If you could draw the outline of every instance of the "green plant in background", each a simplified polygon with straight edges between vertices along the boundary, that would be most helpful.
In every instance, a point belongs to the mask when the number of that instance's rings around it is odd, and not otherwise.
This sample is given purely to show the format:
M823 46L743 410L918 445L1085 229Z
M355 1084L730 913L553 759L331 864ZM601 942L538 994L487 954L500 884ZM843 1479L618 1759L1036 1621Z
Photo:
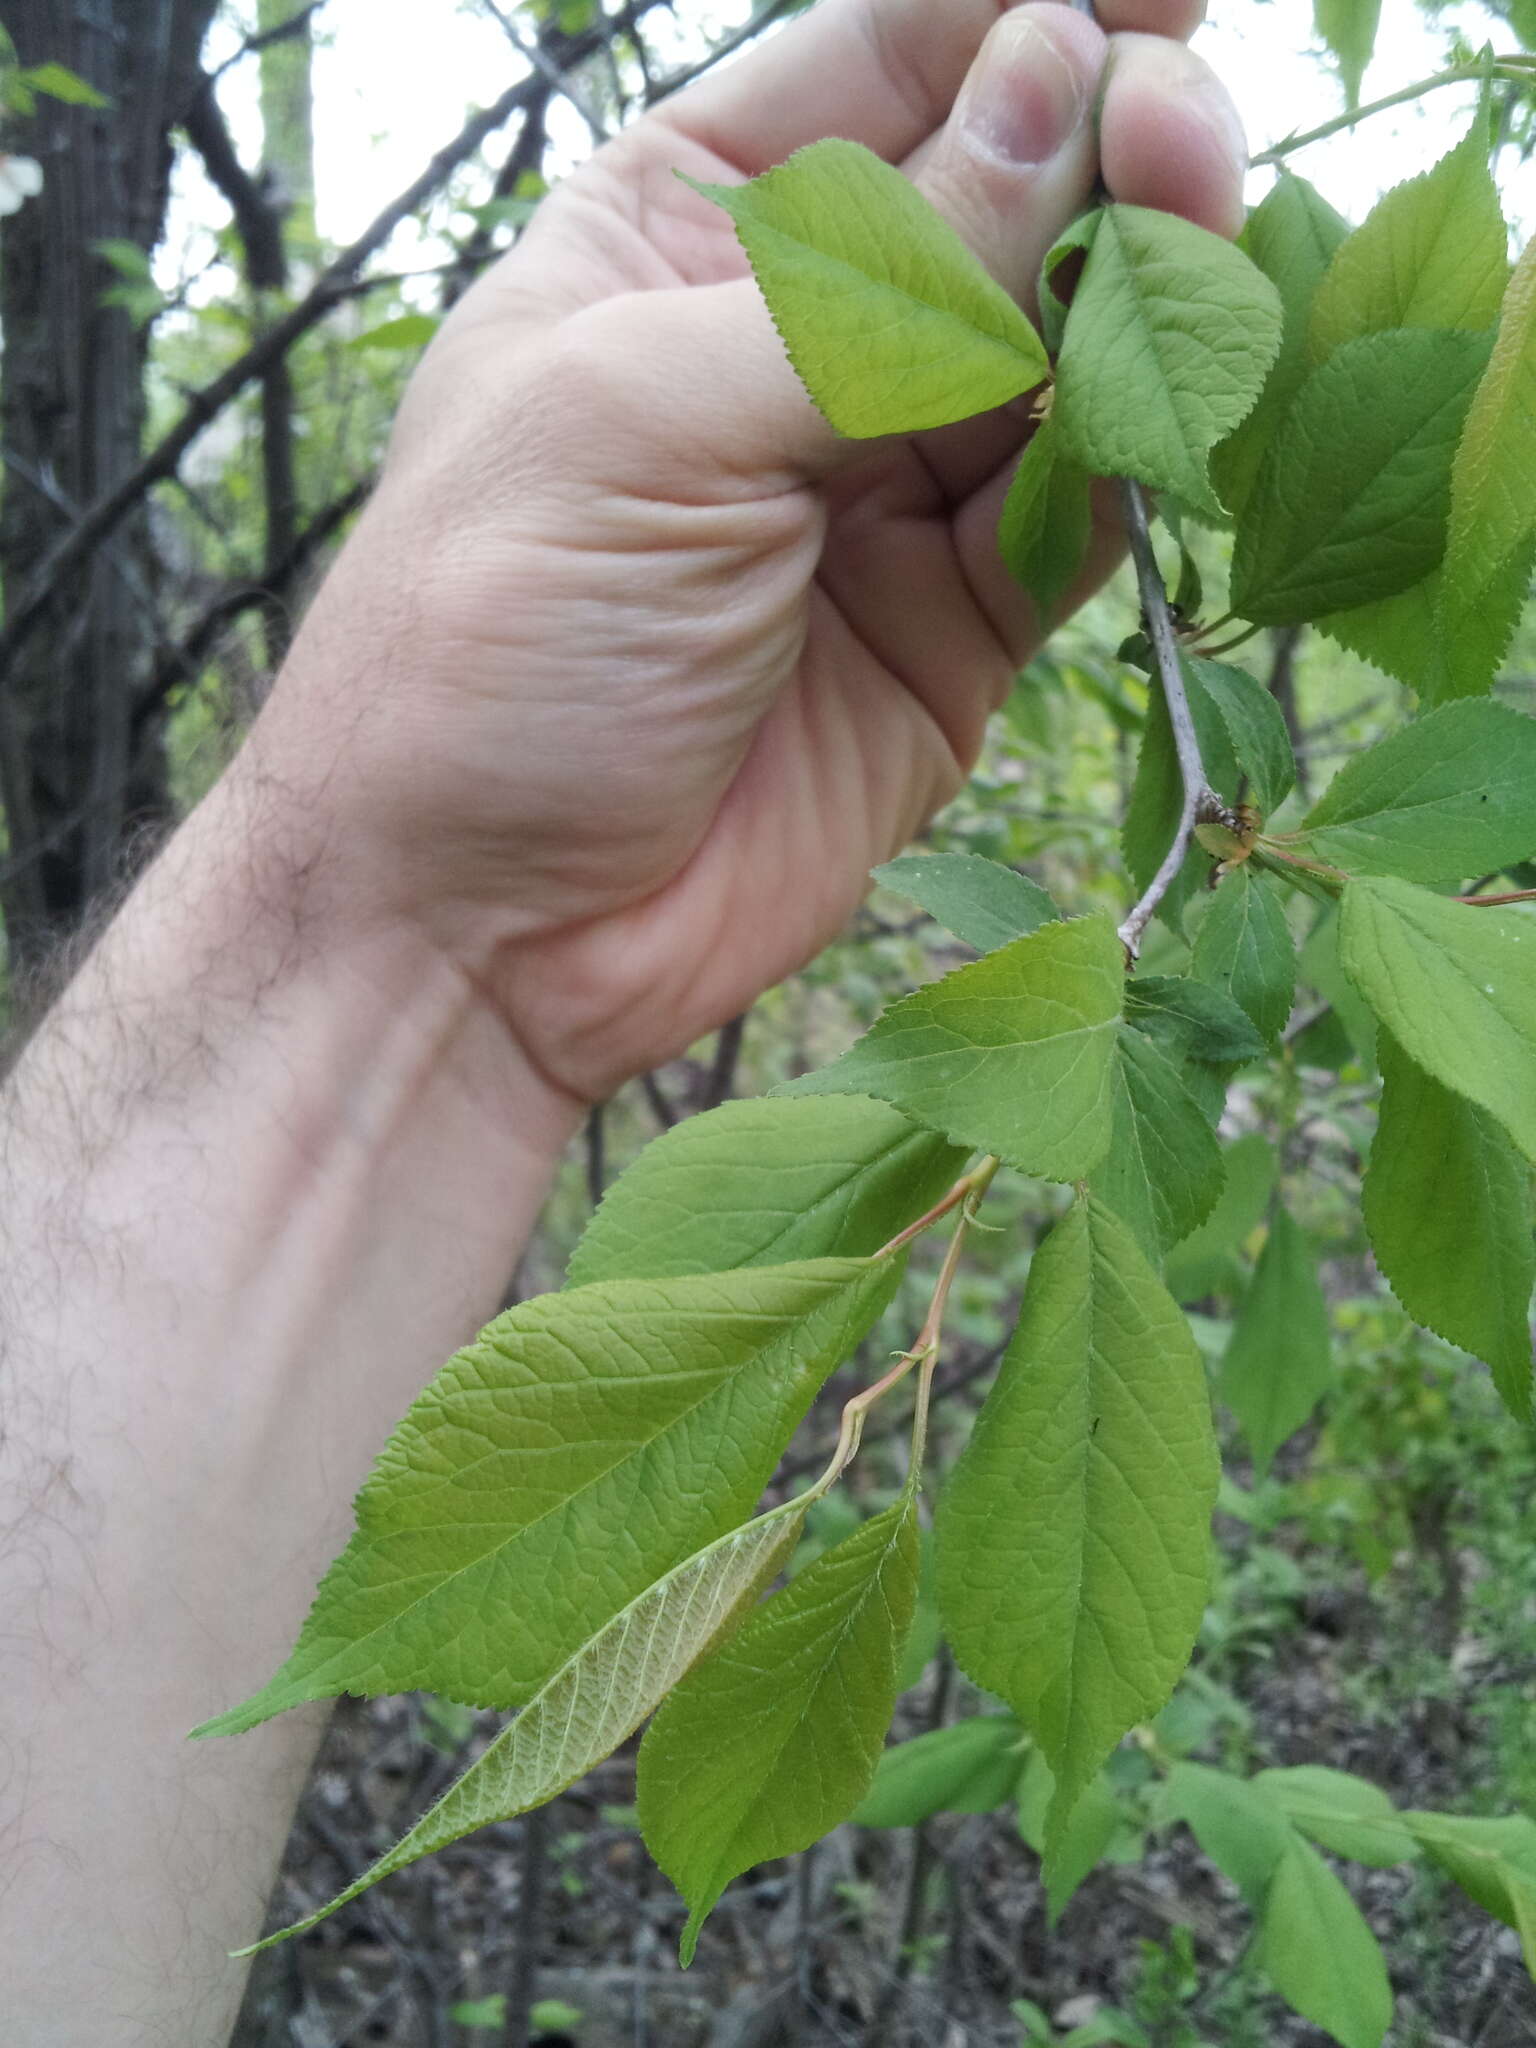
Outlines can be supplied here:
M1137 1858L1150 1832L1186 1826L1254 1914L1253 1970L1347 2048L1376 2048L1393 2010L1382 1952L1323 1852L1371 1865L1428 1859L1536 1949L1536 1821L1400 1812L1379 1789L1345 1773L1214 1768L1192 1752L1241 1727L1242 1709L1209 1680L1178 1688L1207 1609L1219 1467L1205 1352L1251 1452L1256 1488L1334 1379L1308 1206L1325 1189L1291 1036L1299 974L1341 1075L1384 1077L1364 1210L1378 1265L1416 1321L1485 1360L1517 1429L1531 1428L1531 1161L1536 1158L1536 926L1524 864L1536 851L1536 723L1489 696L1536 555L1536 250L1511 269L1481 114L1463 144L1353 230L1287 170L1234 247L1180 220L1110 203L1082 218L1045 261L1040 334L897 172L850 142L824 141L743 187L699 189L730 212L796 369L832 424L857 437L923 431L1034 393L1037 421L1001 521L1003 555L1048 616L1076 579L1095 478L1119 478L1142 611L1125 656L1149 675L1146 707L1092 662L1043 668L1042 695L1093 700L1136 759L1121 843L1133 900L1118 919L1062 869L1051 893L979 849L904 858L876 875L978 956L895 1002L832 1064L668 1130L615 1184L574 1252L566 1287L503 1314L423 1392L381 1457L292 1655L265 1688L197 1733L236 1734L303 1700L423 1688L518 1715L399 1843L300 1929L423 1854L552 1799L654 1716L639 1755L639 1823L690 1906L683 1956L730 1880L853 1817L877 1827L1015 1803L1056 1915L1097 1862ZM993 1391L938 1503L927 1569L937 1620L965 1672L1003 1705L881 1754L915 1633L927 1648L920 1507L934 1373L983 1203L1006 1206L1009 1183L1055 1188ZM1415 691L1418 715L1356 758L1304 809L1280 706L1230 655L1259 627L1307 624ZM826 1470L764 1514L761 1495L821 1386L903 1297L909 1249L946 1221L953 1229L927 1305L884 1370L848 1402ZM905 1383L916 1393L906 1478L868 1520L838 1494L874 1408ZM1144 2011L1105 2016L1069 2039L1200 2043L1178 1950L1144 1971ZM1205 530L1232 528L1228 610L1205 602ZM1236 1075L1270 1102L1278 1144L1226 1114ZM1170 601L1153 536L1157 520L1180 567ZM1486 75L1529 80L1531 59L1487 59Z

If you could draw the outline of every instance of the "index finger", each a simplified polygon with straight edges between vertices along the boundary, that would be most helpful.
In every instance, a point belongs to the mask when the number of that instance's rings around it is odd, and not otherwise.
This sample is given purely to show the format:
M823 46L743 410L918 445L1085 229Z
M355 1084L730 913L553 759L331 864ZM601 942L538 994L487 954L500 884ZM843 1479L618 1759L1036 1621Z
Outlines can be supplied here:
M748 56L695 85L649 117L682 133L750 177L770 167L805 145L831 134L858 141L894 163L902 160L942 126L989 29L1019 0L827 0ZM1203 18L1204 0L1101 0L1094 15L1107 34L1127 30L1186 38Z

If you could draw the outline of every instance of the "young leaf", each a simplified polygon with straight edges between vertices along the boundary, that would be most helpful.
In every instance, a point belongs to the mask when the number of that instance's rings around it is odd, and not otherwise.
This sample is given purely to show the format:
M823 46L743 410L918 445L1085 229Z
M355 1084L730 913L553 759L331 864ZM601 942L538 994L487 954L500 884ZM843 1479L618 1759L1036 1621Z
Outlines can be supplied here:
M857 143L833 138L810 144L779 166L740 186L688 184L729 213L795 369L818 407L839 433L858 438L931 429L993 409L1045 380L1049 365L1038 335L1013 300L903 174Z
M1223 1148L1225 1179L1216 1203L1207 1219L1178 1246L1166 1264L1166 1283L1177 1300L1188 1302L1213 1293L1236 1293L1241 1284L1234 1256L1263 1220L1278 1171L1278 1158L1272 1143L1260 1133L1250 1131Z
M1449 1088L1493 1114L1528 1159L1536 1160L1536 925L1519 911L1475 908L1436 896L1397 879L1361 879L1345 887L1340 924L1341 956L1346 973L1413 1062Z
M1487 340L1472 334L1406 329L1363 337L1344 344L1303 383L1275 440L1236 536L1232 567L1232 610L1257 624L1298 624L1360 606L1408 588L1433 570L1445 550L1452 459L1472 395L1487 359Z
M1316 30L1336 59L1348 106L1353 109L1358 103L1363 77L1372 57L1380 14L1381 0L1314 0L1314 21Z
M526 1700L604 1623L671 1567L751 1513L781 1451L828 1372L846 1357L890 1299L900 1261L829 1260L659 1281L619 1281L537 1298L509 1311L440 1371L403 1420L357 1499L357 1531L324 1580L292 1654L266 1688L197 1732L238 1733L306 1699L428 1688L466 1703L506 1707Z
M830 1066L787 1085L785 1093L816 1095L855 1092L876 1096L953 1140L995 1153L1026 1172L1061 1181L1082 1177L1097 1162L1109 1143L1112 1102L1111 1075L1123 980L1123 953L1109 918L1094 916L1045 926L895 1003L860 1041Z
M938 1590L948 1636L967 1674L1006 1701L1038 1742L1058 1781L1048 1831L1053 1851L1072 1807L1126 1730L1162 1708L1187 1660L1209 1589L1209 1524L1218 1473L1204 1369L1186 1324L1126 1226L1096 1199L1080 1201L1034 1255L1020 1321L996 1383L941 1499L937 1520Z
M1393 1997L1380 1947L1343 1884L1313 1848L1293 1834L1274 1873L1266 1896L1256 1954L1258 1964L1288 2004L1347 2048L1379 2048L1392 2019Z
M1048 894L1033 881L1000 863L972 853L906 855L873 870L873 877L882 887L909 898L949 931L980 953L989 952L1060 918L1061 913Z
M1093 475L1129 475L1155 488L1168 490L1203 516L1220 518L1222 509L1207 476L1208 453L1251 410L1280 349L1281 303L1270 281L1232 244L1171 214L1118 204L1105 207L1065 327L1052 415L1067 453Z
M895 1704L897 1668L917 1591L918 1550L914 1495L910 1493L811 1564L688 1677L658 1714L641 1747L636 1791L642 1828L654 1858L682 1892L692 1911L682 1940L682 1961L690 1962L702 1923L732 1877L760 1862L805 1848L852 1813L870 1786Z
M870 1256L938 1200L963 1171L969 1154L869 1098L849 1096L814 1104L782 1099L735 1100L681 1122L647 1146L607 1192L571 1258L568 1286L631 1278L656 1279L821 1258Z
M1181 1761L1170 1770L1158 1796L1157 1809L1162 1821L1181 1821L1191 1829L1204 1855L1238 1887L1250 1907L1259 1911L1278 1867L1295 1834L1278 1804L1252 1781L1247 1782L1208 1766Z
M1028 1745L1022 1730L1011 1714L974 1715L891 1747L881 1757L870 1791L851 1817L857 1825L881 1828L914 1826L938 1813L989 1813L1015 1796Z
M1508 235L1489 168L1487 122L1479 115L1463 142L1425 173L1391 189L1337 251L1316 293L1311 314L1310 349L1313 362L1320 362L1347 341L1392 329L1459 329L1479 333L1493 326L1509 273Z
M1493 1117L1417 1067L1385 1029L1379 1039L1383 1084L1378 1128L1364 1182L1363 1203L1366 1228L1380 1269L1413 1319L1487 1362L1505 1404L1520 1422L1531 1422L1532 1348L1529 1310L1536 1273L1529 1170Z
M1289 1017L1294 998L1295 955L1282 900L1274 883L1240 866L1218 885L1196 935L1191 960L1193 974L1230 996L1249 1017L1267 1044L1274 1044Z
M1001 515L998 538L1002 557L1011 574L1035 601L1042 624L1047 624L1082 569L1091 533L1090 475L1062 451L1058 430L1049 416L1036 432L1022 456Z
M1292 1823L1333 1854L1377 1868L1391 1867L1418 1856L1418 1844L1386 1793L1372 1783L1351 1774L1317 1766L1261 1770L1251 1782L1283 1810Z
M1444 705L1347 761L1302 826L1313 850L1325 861L1352 873L1382 873L1427 883L1483 874L1536 852L1536 720L1488 700L1470 700Z
M1313 296L1335 250L1350 231L1347 223L1307 181L1282 168L1272 189L1250 215L1238 243L1277 288L1284 312L1281 349L1255 409L1214 453L1210 471L1219 494L1235 516L1241 517L1274 433L1308 368L1307 330Z
M1144 889L1155 874L1175 835L1182 807L1183 784L1169 718L1161 689L1152 687L1145 730L1138 759L1136 776L1122 831L1122 848L1128 870L1138 889ZM1189 662L1184 663L1186 694L1207 775L1219 793L1235 800L1240 774L1224 719ZM1159 916L1181 937L1187 906L1211 871L1210 857L1196 846L1161 904Z
M1236 760L1251 784L1256 805L1267 816L1277 810L1295 782L1295 763L1284 715L1275 697L1244 669L1225 663L1192 657L1187 662L1225 723Z
M1528 573L1531 540L1536 524L1536 358L1536 244L1528 244L1505 291L1492 358L1472 402L1452 471L1449 534L1443 576L1442 607L1447 627L1454 628L1486 606L1486 593L1509 582L1508 563L1517 559Z
M1222 1183L1221 1155L1211 1126L1171 1064L1142 1033L1123 1026L1118 1037L1114 1077L1113 1121L1110 1148L1089 1179L1092 1189L1135 1233L1143 1249L1154 1263L1210 1213Z
M613 1618L556 1673L480 1756L397 1844L323 1907L240 1953L250 1954L307 1930L383 1878L483 1826L512 1818L554 1798L618 1748L711 1645L730 1631L788 1559L804 1522L807 1502L801 1497L730 1533L672 1570Z
M1217 1392L1239 1421L1251 1450L1257 1477L1264 1477L1275 1451L1305 1421L1331 1381L1332 1369L1328 1314L1307 1242L1284 1206L1277 1206L1249 1289L1236 1320L1221 1366Z
M1126 984L1126 1022L1152 1039L1170 1058L1188 1057L1215 1064L1239 1064L1261 1057L1266 1044L1247 1014L1229 996L1209 984L1184 976L1138 976Z

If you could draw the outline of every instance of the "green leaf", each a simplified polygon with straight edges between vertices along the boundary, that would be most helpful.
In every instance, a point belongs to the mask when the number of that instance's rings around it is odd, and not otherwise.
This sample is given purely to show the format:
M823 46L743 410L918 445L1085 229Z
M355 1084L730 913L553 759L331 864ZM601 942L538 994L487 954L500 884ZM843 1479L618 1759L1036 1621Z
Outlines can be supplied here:
M1343 1884L1315 1850L1294 1836L1278 1863L1266 1897L1255 1959L1277 1990L1297 2011L1349 2048L1378 2048L1392 2020L1393 1998L1380 1947Z
M601 1281L712 1273L826 1256L870 1256L938 1200L963 1171L970 1153L909 1122L886 1104L850 1095L815 1103L779 1099L737 1100L681 1122L647 1146L606 1193L572 1257L567 1283L573 1288Z
M1012 576L1034 598L1042 624L1048 624L1081 571L1087 553L1092 523L1089 473L1062 452L1058 430L1049 416L1040 426L1024 451L1002 511L998 536L1001 555Z
M426 314L416 313L395 317L357 335L345 344L350 349L359 350L415 351L430 342L441 324L438 319Z
M1049 1829L1052 1850L1077 1799L1126 1730L1162 1708L1186 1663L1209 1591L1209 1525L1218 1474L1205 1373L1187 1325L1126 1226L1094 1198L1080 1201L1034 1254L1020 1321L995 1385L942 1497L937 1515L938 1591L949 1640L968 1675L1004 1700L1037 1740L1058 1781Z
M1221 1153L1209 1122L1168 1061L1141 1031L1121 1028L1115 1065L1111 1147L1089 1178L1092 1189L1132 1230L1153 1263L1209 1214L1221 1186Z
M1424 883L1481 875L1536 852L1536 720L1488 700L1465 700L1438 708L1346 762L1301 828L1319 857L1347 872L1389 874Z
M1105 210L1096 203L1079 216L1048 252L1042 264L1037 295L1041 311L1041 326L1047 347L1054 354L1058 352L1063 341L1069 309Z
M1487 159L1487 122L1480 116L1463 142L1427 172L1391 189L1336 252L1313 301L1309 342L1312 361L1320 362L1348 341L1393 329L1457 329L1480 333L1494 325L1509 274L1508 236Z
M1373 54L1382 0L1314 0L1314 26L1336 59L1348 107L1358 106L1361 82Z
M1266 1043L1274 1045L1288 1020L1294 999L1295 955L1280 892L1269 878L1252 873L1245 864L1226 876L1215 890L1195 937L1191 961L1193 974L1231 997L1250 1019Z
M1276 1449L1306 1420L1331 1381L1332 1367L1328 1312L1318 1282L1313 1256L1301 1231L1283 1206L1277 1206L1249 1289L1237 1317L1221 1366L1217 1392L1239 1421L1251 1450L1257 1477L1264 1477Z
M1442 591L1444 628L1454 631L1485 609L1489 590L1504 590L1510 582L1510 563L1519 562L1522 586L1529 569L1531 541L1536 525L1536 266L1536 241L1528 245L1505 291L1491 360L1470 407L1452 471L1449 528Z
M1088 1784L1062 1826L1058 1840L1050 1841L1049 1819L1055 1796L1055 1778L1043 1755L1036 1749L1029 1757L1019 1790L1019 1823L1021 1838L1045 1860L1048 1919L1053 1926L1086 1877L1099 1865L1126 1819L1124 1810L1102 1771Z
M1185 665L1193 672L1225 724L1237 763L1250 782L1255 802L1266 817L1278 809L1295 782L1295 766L1290 739L1280 705L1267 689L1245 670L1233 665L1190 656Z
M1208 453L1252 410L1280 347L1280 299L1267 278L1232 243L1171 214L1118 204L1105 207L1065 327L1052 414L1066 452L1092 475L1129 475L1157 489L1168 489L1202 516L1222 516L1207 475Z
M611 1282L527 1301L501 1317L437 1374L398 1428L356 1501L357 1531L324 1580L292 1654L268 1687L197 1732L238 1733L305 1699L426 1688L470 1704L507 1707L527 1699L610 1618L663 1573L752 1511L785 1443L827 1374L848 1355L890 1299L900 1261L826 1260L719 1275Z
M914 1496L910 1493L810 1566L763 1606L672 1695L648 1732L640 1752L637 1797L646 1844L692 1909L682 1943L682 1961L690 1962L702 1923L730 1880L755 1864L803 1849L852 1814L871 1784L894 1707L897 1670L917 1591L918 1551Z
M55 61L48 61L36 66L25 68L19 74L19 81L34 92L44 94L66 104L99 109L113 105L111 99L67 67Z
M1349 1051L1367 1073L1378 1072L1377 1046L1378 1030L1375 1016L1345 972L1340 958L1338 905L1334 904L1316 923L1301 948L1298 963L1302 977L1328 1005L1348 1042Z
M859 1042L830 1066L787 1085L785 1093L815 1095L858 1092L891 1102L909 1116L961 1144L982 1147L1023 1170L1049 1179L1074 1180L1089 1171L1108 1146L1112 1111L1112 1069L1123 979L1123 951L1108 917L1094 916L1045 926L895 1003Z
M1448 575L1444 564L1432 592L1437 609L1429 630L1440 657L1415 684L1427 702L1482 694L1490 689L1510 649L1530 593L1533 560L1536 556L1536 528L1534 524L1504 559L1479 582L1474 574Z
M1333 1854L1377 1868L1391 1867L1417 1857L1418 1845L1386 1793L1372 1783L1351 1774L1319 1766L1261 1770L1251 1782L1283 1809L1291 1822Z
M1383 1081L1379 1123L1363 1188L1365 1225L1380 1269L1413 1319L1488 1363L1502 1399L1519 1421L1531 1422L1532 1348L1529 1310L1536 1273L1529 1171L1494 1118L1414 1065L1390 1033L1384 1030L1379 1039Z
M1212 1293L1235 1292L1239 1283L1233 1256L1263 1220L1278 1171L1278 1157L1271 1142L1260 1133L1250 1131L1223 1148L1225 1179L1216 1203L1207 1219L1178 1246L1167 1262L1166 1282L1177 1299L1188 1302Z
M1169 717L1161 688L1154 684L1150 692L1147 720L1122 833L1122 849L1130 876L1139 890L1148 886L1173 840L1182 810L1183 783ZM1235 800L1240 774L1224 718L1187 661L1183 664L1187 698L1208 779L1227 800ZM1211 857L1195 845L1159 909L1160 918L1181 936L1188 904L1211 873Z
M715 1641L730 1631L788 1559L804 1521L808 1500L801 1497L731 1532L660 1579L614 1617L553 1676L519 1714L399 1842L322 1908L240 1953L251 1954L312 1927L381 1879L487 1824L512 1818L556 1797L624 1742Z
M855 142L830 138L800 150L784 164L742 185L725 187L683 181L729 213L795 369L818 407L839 433L860 438L938 427L993 409L1044 381L1048 373L1047 357L1036 333L1016 304L903 174Z
M1345 342L1300 388L1264 464L1234 544L1231 596L1233 611L1257 624L1299 624L1367 604L1411 587L1435 568L1445 550L1452 458L1475 387L1486 363L1488 343L1476 335L1405 328Z
M1520 911L1478 908L1450 901L1395 879L1356 879L1345 888L1340 923L1341 956L1346 973L1413 1062L1447 1087L1493 1114L1528 1159L1536 1160L1536 926Z
M1276 1801L1254 1784L1208 1766L1181 1761L1170 1770L1157 1799L1158 1814L1165 1821L1180 1820L1191 1829L1204 1855L1238 1887L1251 1909L1260 1909L1274 1874L1295 1834Z
M1182 976L1140 976L1126 983L1126 1022L1148 1036L1171 1056L1195 1058L1210 1063L1239 1064L1262 1056L1266 1044L1249 1017L1232 998L1210 984Z
M1525 1815L1489 1819L1455 1817L1426 1812L1408 1812L1401 1817L1427 1854L1484 1910L1519 1931L1527 1972L1536 1980L1536 1821Z
M1023 1732L1011 1714L972 1716L890 1747L881 1757L870 1791L851 1818L859 1825L881 1828L914 1826L939 1813L989 1813L1015 1796L1027 1746Z
M1276 286L1284 313L1281 349L1255 409L1212 455L1212 475L1218 492L1235 516L1242 516L1270 442L1308 368L1307 329L1313 296L1335 250L1349 232L1348 224L1307 181L1282 169L1271 191L1250 214L1238 244Z
M973 853L906 855L873 870L873 877L882 887L910 899L945 928L980 953L989 952L1060 918L1061 913L1048 894L1037 884L1005 865Z

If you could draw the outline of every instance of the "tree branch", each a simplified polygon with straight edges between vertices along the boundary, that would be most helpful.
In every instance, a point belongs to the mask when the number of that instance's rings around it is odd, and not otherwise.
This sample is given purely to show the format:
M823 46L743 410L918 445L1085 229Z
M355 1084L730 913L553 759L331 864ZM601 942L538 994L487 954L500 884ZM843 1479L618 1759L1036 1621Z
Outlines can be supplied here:
M1232 826L1236 823L1207 777L1185 687L1182 661L1165 587L1152 545L1145 501L1139 484L1127 477L1120 480L1122 507L1136 573L1143 620L1152 648L1174 739L1183 792L1179 821L1172 843L1148 887L1118 930L1131 962L1137 958L1143 933L1183 866L1198 823L1216 821Z

